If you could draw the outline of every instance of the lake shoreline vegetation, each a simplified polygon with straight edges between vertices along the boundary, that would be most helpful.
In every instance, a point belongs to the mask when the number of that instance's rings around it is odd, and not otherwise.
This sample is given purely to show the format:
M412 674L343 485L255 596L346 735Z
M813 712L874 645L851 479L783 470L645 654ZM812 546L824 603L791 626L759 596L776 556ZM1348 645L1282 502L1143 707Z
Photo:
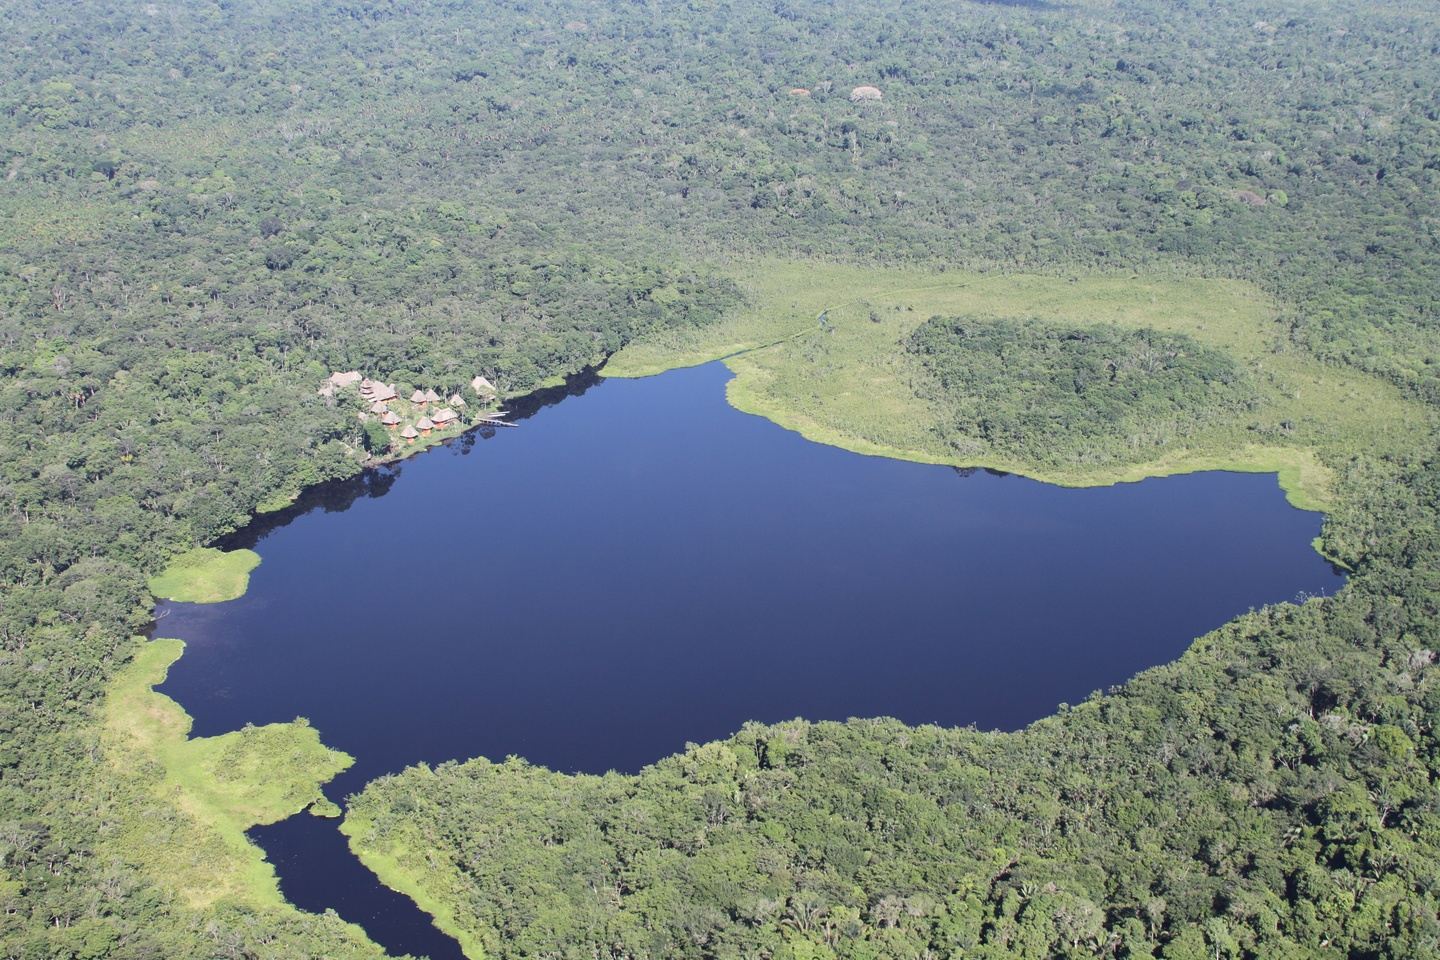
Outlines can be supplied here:
M455 940L464 956L472 960L482 960L486 955L483 938L473 930L471 925L460 918L456 912L461 901L460 889L436 889L417 871L418 861L406 852L381 849L367 841L374 836L374 828L363 814L347 809L339 826L351 851L381 884L397 893L410 898L423 913L430 917L436 928Z
M177 703L155 690L184 649L182 641L136 639L133 656L111 681L102 711L101 745L118 789L108 803L131 808L107 813L99 853L109 859L146 863L148 876L168 895L187 908L247 912L335 944L348 956L384 956L359 929L332 916L314 917L300 913L283 900L273 868L244 832L252 826L274 822L305 811L338 816L319 788L353 763L351 756L322 746L317 732L302 719L241 730L206 738L189 738L191 719Z
M550 955L857 957L901 955L1216 958L1405 958L1440 954L1436 891L1440 614L1440 479L1435 427L1440 398L1440 253L1428 200L1440 186L1440 124L1422 92L1438 87L1434 6L1325 1L1292 11L1263 4L936 4L823 4L636 10L498 4L478 19L463 5L273 3L141 9L22 3L0 13L17 55L0 66L0 450L0 942L7 956L135 959L161 956L380 957L354 927L271 900L255 847L227 844L244 818L296 811L336 761L303 726L236 738L247 770L283 745L312 757L290 790L239 812L206 747L174 739L175 718L144 682L163 648L136 646L153 604L146 579L317 484L357 476L366 458L361 422L314 392L332 370L384 370L397 381L453 385L476 369L520 394L614 354L612 374L776 343L729 359L732 403L828 443L919 457L1017 458L963 419L971 399L902 345L930 317L1181 333L1232 358L1260 402L1187 439L1176 468L1250 448L1254 466L1286 451L1300 502L1328 507L1321 548L1355 571L1338 596L1258 610L1199 640L1184 657L1013 735L912 728L886 721L758 726L625 777L569 778L512 761L414 769L371 785L352 803L361 858L393 857L415 897L495 956ZM992 297L930 278L954 263L1050 277ZM1122 468L1070 459L1041 464L1044 478ZM198 868L217 898L187 897Z
M174 601L197 603L217 603L237 599L247 592L250 572L262 562L260 556L251 550L222 551L211 547L200 547L175 557L164 570L147 581L147 589L153 596Z
M154 595L187 602L212 603L238 599L244 592L245 575L260 562L259 556L244 548L231 551L201 548L180 556L162 575L151 579L149 586ZM455 938L467 956L479 957L485 954L478 935L456 919L450 900L427 889L420 876L409 871L399 857L386 854L366 843L375 830L361 815L347 812L341 828L355 852L385 886L412 897L444 933ZM427 449L435 443L462 435L456 431L436 431L430 443L410 447L392 446L388 456L365 463L367 469L387 465ZM342 816L342 810L321 795L304 805L305 810L317 816ZM110 696L132 704L134 699L116 692L132 685L123 673L116 681ZM391 401L395 409L403 409L408 418L423 415L424 405ZM354 391L351 404L363 417L369 405ZM237 841L248 846L251 858L264 854L242 836ZM165 699L167 708L183 716L183 709ZM519 406L525 406L529 396L514 398ZM285 768L277 767L268 772L279 775ZM479 424L472 424L460 430L478 429ZM151 645L162 645L173 641L154 641ZM152 685L163 680L163 675L153 680ZM177 648L172 659L179 657L181 650ZM223 787L215 792L221 795L227 792ZM257 515L274 511L257 510ZM546 393L548 388L542 388L537 395ZM297 811L287 809L286 816Z
M631 344L606 361L600 372L609 378L653 375L675 367L723 360L736 375L726 389L731 405L800 433L808 439L865 454L1007 472L1062 486L1096 486L1206 470L1277 473L1281 487L1296 508L1323 510L1332 502L1332 469L1316 454L1342 437L1352 447L1407 443L1403 426L1430 415L1385 383L1308 363L1278 348L1277 306L1252 286L1188 275L1115 275L962 273L961 279L941 279L953 271L887 271L835 263L790 264L767 262L728 267L748 295L748 305L709 327ZM1127 437L1130 449L1096 459L1093 446L1065 459L1037 449L1023 457L978 437L946 437L937 425L944 417L925 396L936 389L931 376L916 366L902 339L938 310L972 310L982 324L1002 317L1044 331L1066 323L1065 310L1084 322L1071 335L1119 324L1118 329L1146 331L1153 322L1234 360L1238 375L1252 379L1253 391L1228 419L1190 436L1178 435L1169 420L1148 443ZM1004 398L991 396L989 411L1005 406ZM1302 413L1295 393L1312 406Z

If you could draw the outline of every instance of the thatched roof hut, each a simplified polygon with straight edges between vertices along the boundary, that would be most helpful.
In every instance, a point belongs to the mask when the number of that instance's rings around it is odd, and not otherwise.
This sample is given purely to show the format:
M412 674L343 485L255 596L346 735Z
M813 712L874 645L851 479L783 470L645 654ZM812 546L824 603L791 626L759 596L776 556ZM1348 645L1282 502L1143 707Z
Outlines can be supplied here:
M409 400L412 404L421 405L425 404L427 402L425 393L417 387L410 396Z
M422 435L428 434L434 429L435 425L433 421L427 417L422 417L415 425Z
M381 418L381 423L387 427L393 429L399 425L401 419L392 411L387 411Z
M437 427L444 427L458 421L458 414L453 410L446 408L438 411L433 415L432 419Z
M385 402L376 400L371 406L369 411L373 414L383 414L387 412L389 408Z
M415 428L415 427L407 425L400 433L401 437L405 439L408 442L413 443L414 441L419 435Z
M467 405L465 400L457 393L451 395L447 400L448 404L453 407L459 407L463 408Z
M437 392L433 388L425 390L425 401L428 403L439 403L441 399Z
M396 399L396 393L393 387L378 381L367 381L362 382L361 389L361 397L367 401L383 403Z
M332 372L327 381L336 388L344 388L361 381L361 374L357 371L350 371L346 372Z
M854 88L851 92L849 98L852 102L873 101L880 101L882 98L882 93L878 88L868 85L862 85Z
M472 390L479 394L492 394L497 392L496 388L486 377L477 375L470 383Z

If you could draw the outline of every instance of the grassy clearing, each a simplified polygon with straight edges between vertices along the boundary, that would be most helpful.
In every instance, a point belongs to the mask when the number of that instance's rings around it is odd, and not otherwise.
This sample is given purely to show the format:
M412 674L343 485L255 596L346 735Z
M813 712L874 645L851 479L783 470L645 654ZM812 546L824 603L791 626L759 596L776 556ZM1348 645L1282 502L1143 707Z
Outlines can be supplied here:
M194 908L229 900L256 908L290 909L281 896L273 869L243 832L252 826L274 822L299 812L322 797L319 787L354 762L349 755L326 748L313 728L303 720L246 729L208 738L188 738L192 720L176 702L154 690L184 650L181 640L140 641L134 658L114 677L104 706L101 744L107 759L140 800L127 805L108 836L111 853L143 867L157 882Z
M723 358L736 375L726 391L731 404L816 440L860 452L930 462L1000 469L1063 485L1089 486L1210 469L1279 473L1282 485L1295 505L1318 510L1331 503L1334 489L1324 455L1401 448L1426 413L1380 380L1282 350L1276 303L1248 282L1183 277L1007 275L857 267L824 263L767 262L738 265L732 271L748 295L748 305L712 327L668 333L621 350L602 371L608 376L643 376ZM998 450L952 447L937 431L940 415L914 388L922 373L902 345L920 323L936 314L1042 319L1078 326L1103 323L1181 333L1224 351L1244 367L1259 391L1256 408L1174 444L1138 448L1122 460L1099 455L1046 463L1018 461Z
M412 899L420 910L430 916L436 927L456 940L468 960L481 960L487 953L468 925L459 922L453 904L460 902L458 882L453 890L440 889L442 874L434 870L415 870L413 864L426 862L428 858L415 856L393 845L375 842L376 824L353 810L348 811L340 826L341 832L346 835L352 853L387 887Z
M248 587L250 573L261 561L260 556L251 550L223 551L212 548L197 548L175 558L166 570L150 579L148 585L152 595L177 601L199 603L214 603L232 600L244 595Z

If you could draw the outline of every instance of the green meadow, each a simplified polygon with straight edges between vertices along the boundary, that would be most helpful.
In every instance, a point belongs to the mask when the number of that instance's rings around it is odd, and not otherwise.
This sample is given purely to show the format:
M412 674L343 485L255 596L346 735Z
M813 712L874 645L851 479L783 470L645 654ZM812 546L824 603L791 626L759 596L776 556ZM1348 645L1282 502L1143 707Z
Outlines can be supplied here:
M103 708L101 744L106 759L138 799L121 811L108 838L108 852L143 868L156 881L193 908L227 900L258 908L290 909L279 893L274 871L244 833L249 827L279 821L324 800L320 787L353 763L353 757L322 745L317 731L304 720L246 728L214 737L190 738L191 719L175 701L154 690L185 649L181 640L138 641L134 657L113 679Z
M735 374L726 391L732 405L822 442L864 453L928 462L994 468L1064 485L1098 485L1201 470L1276 472L1293 504L1319 510L1332 502L1333 456L1360 449L1378 452L1405 447L1410 431L1403 425L1426 421L1424 410L1378 378L1330 365L1286 348L1279 304L1250 282L1175 275L1051 275L880 268L816 262L761 262L730 267L748 302L716 324L654 336L620 350L605 367L607 377L635 377L722 359ZM908 337L932 315L1041 320L1076 328L1101 325L1182 335L1225 353L1246 376L1255 396L1247 408L1191 433L1169 435L1162 423L1134 448L1067 451L1053 456L1021 456L974 441L957 446L942 428L945 417L927 395L928 377L904 346Z
M261 562L260 556L251 550L222 551L214 548L200 547L177 556L164 571L150 578L147 584L152 595L176 601L199 603L216 603L236 599L247 591L250 572ZM278 509L280 505L271 505L271 509Z

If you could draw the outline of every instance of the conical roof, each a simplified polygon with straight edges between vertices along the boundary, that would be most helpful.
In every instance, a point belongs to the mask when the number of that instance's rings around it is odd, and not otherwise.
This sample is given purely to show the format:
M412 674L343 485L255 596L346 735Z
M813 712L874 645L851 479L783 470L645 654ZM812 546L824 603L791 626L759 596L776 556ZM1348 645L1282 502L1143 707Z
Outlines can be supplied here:
M426 402L426 396L424 392L417 388L410 396L410 402L416 404L422 404Z
M413 439L417 437L418 433L414 426L408 425L401 430L401 436L407 439Z

